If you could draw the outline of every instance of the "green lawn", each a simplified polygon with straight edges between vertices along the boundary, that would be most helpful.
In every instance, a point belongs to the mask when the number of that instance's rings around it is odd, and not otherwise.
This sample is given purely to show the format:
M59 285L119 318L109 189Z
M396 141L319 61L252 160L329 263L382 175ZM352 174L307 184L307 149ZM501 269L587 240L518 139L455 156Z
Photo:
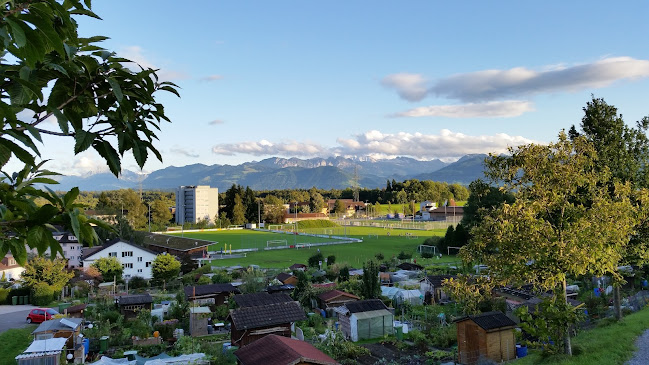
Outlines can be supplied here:
M552 364L563 365L622 365L634 355L636 338L649 328L649 307L629 315L619 322L610 325L581 332L573 340L573 347L578 346L583 349L581 354L568 358L564 356L554 356L543 359L539 352L533 351L530 356L518 360L512 364L519 365L539 364L548 365Z
M0 344L2 344L2 351L0 351L0 364L15 364L16 362L15 357L20 354L31 344L33 337L31 334L37 326L35 325L29 325L25 327L17 329L10 329L1 334L0 335Z
M344 235L346 230L348 237L361 238L365 241L360 243L345 244L307 248L263 251L248 253L246 258L213 260L212 264L216 266L248 265L253 264L268 268L286 268L294 263L306 263L308 258L320 249L324 256L335 255L337 263L347 263L353 267L360 267L368 259L373 258L375 254L380 252L387 258L398 254L402 251L415 253L418 245L422 244L425 239L432 236L444 236L445 230L422 231L416 230L386 230L381 228L365 227L339 227L334 229L333 234ZM414 255L418 263L426 264L459 261L453 256L449 257L445 256L441 259L421 259ZM321 233L324 228L305 230L311 233ZM216 237L223 232L219 230ZM406 237L406 233L412 235Z

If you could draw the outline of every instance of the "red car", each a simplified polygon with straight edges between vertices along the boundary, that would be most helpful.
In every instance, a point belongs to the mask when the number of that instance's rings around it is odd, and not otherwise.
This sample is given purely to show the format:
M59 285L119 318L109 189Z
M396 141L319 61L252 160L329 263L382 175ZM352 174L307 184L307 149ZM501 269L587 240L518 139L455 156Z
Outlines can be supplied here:
M54 316L59 314L59 312L51 308L36 308L31 310L26 319L27 323L41 323L45 321L53 318Z

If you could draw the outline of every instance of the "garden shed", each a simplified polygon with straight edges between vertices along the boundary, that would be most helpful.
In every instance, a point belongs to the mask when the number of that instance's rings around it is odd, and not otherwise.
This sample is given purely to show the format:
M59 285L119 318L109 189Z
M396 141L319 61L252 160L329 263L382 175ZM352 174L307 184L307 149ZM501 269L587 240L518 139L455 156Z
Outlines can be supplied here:
M135 295L127 295L116 297L115 301L117 306L118 306L121 314L125 316L125 318L132 318L136 317L139 311L144 310L152 310L153 306L153 300L150 294L146 293L147 294Z
M460 363L470 365L476 364L488 359L497 362L508 361L516 358L516 352L514 330L516 323L511 319L501 312L495 311L474 315L466 316L456 320L457 328L458 356L459 354Z
M265 305L242 307L231 311L227 319L231 322L231 342L233 346L243 347L267 335L274 334L287 337L291 337L291 326L294 322L307 319L306 314L298 302L290 301L292 302L281 302Z
M334 309L338 314L340 326L341 330L345 336L355 342L361 340L383 337L384 335L393 333L393 323L394 315L385 305L380 299L371 299L360 301L350 302L341 307Z
M190 325L189 332L192 337L200 336L204 336L208 334L208 319L212 314L208 307L190 307Z
M65 357L66 353L65 349L67 338L51 338L44 340L36 340L21 354L15 357L15 359L19 365L46 364L57 365L66 363Z
M338 365L336 361L307 342L285 337L274 335L269 335L259 340L234 352L239 364L244 365L255 365L259 364L272 365L292 365L296 364L303 365Z

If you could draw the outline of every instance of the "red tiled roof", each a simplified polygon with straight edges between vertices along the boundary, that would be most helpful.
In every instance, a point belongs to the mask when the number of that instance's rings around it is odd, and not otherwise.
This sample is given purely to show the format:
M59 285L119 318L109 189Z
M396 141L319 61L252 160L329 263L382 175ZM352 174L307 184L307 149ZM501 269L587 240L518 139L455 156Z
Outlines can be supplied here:
M334 290L329 291L321 294L319 296L320 299L326 302L337 297L341 296L345 296L351 298L358 299L356 300L360 299L360 298L352 294L342 291L334 289Z
M270 334L234 352L235 355L242 365L254 365L258 364L271 365L291 365L303 362L326 365L335 365L339 363L307 342Z

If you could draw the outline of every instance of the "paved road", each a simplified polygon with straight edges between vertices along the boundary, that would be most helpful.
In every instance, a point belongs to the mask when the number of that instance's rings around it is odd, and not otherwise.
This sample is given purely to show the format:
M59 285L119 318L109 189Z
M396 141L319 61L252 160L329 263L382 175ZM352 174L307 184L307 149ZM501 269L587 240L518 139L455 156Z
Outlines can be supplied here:
M0 333L12 328L19 328L23 327L27 325L26 320L27 315L34 306L28 305L18 305L14 306L4 305L0 305Z

